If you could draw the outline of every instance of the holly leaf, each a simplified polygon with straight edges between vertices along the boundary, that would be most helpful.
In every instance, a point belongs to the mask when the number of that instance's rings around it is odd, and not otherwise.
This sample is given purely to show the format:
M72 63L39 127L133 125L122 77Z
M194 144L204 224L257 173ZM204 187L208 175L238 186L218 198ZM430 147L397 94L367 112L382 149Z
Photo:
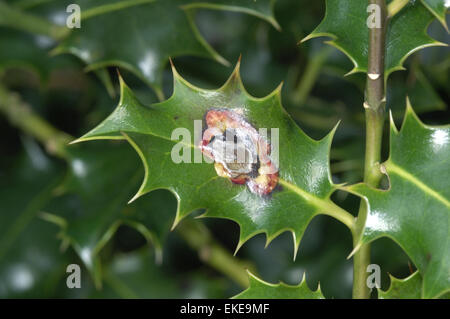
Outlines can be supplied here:
M405 279L398 279L389 274L391 284L388 290L384 291L378 288L378 297L381 299L420 299L421 297L422 278L419 272L417 271Z
M450 256L449 252L450 238L450 199L450 171L448 167L448 160L450 156L450 126L433 127L425 125L417 118L408 102L407 110L401 130L397 131L391 118L390 149L390 158L380 167L386 173L389 178L390 185L388 190L375 189L363 184L359 184L344 188L361 196L366 200L368 213L362 238L360 243L367 243L384 236L392 239L400 245L417 267L423 277L423 282L421 296L425 298L437 297L450 290Z
M98 288L101 284L101 271L99 253L103 247L114 234L120 225L124 224L132 227L142 234L147 241L152 243L156 251L156 259L160 264L162 256L162 243L170 229L169 212L175 211L175 203L170 193L162 191L152 193L146 201L139 200L131 205L127 205L129 198L137 189L142 171L139 161L131 148L127 145L103 142L96 145L84 145L84 147L69 147L69 173L64 182L58 189L58 195L45 209L45 218L61 226L61 236L65 245L70 244L81 258L93 277Z
M83 14L80 29L74 29L52 52L53 54L68 53L75 55L87 64L86 70L90 71L103 68L107 66L118 66L132 72L153 88L160 98L162 97L161 83L163 70L169 57L176 57L182 55L194 55L204 57L209 57L226 64L226 61L217 54L199 35L193 24L182 9L178 8L179 0L153 1L155 0L118 2L102 1L99 5L94 5L95 1L87 0L80 3ZM66 7L72 2L68 0L56 3L52 1L48 6L52 8L39 8L51 12L51 16L65 16Z
M367 2L363 1L341 0L326 0L326 10L325 17L319 25L312 33L302 40L302 42L313 38L325 36L331 38L327 43L337 48L347 55L354 65L354 67L348 74L360 72L367 72L368 64L369 30L367 26ZM385 77L387 78L392 72L404 69L403 64L408 56L417 51L426 47L444 45L428 36L426 32L428 26L434 18L433 14L420 3L421 2L411 2L407 5L389 21L389 25L386 36Z
M235 299L324 299L319 286L316 291L311 291L307 285L305 275L303 277L301 282L297 285L288 285L283 283L275 284L268 283L258 278L248 271L249 277L249 288L232 298Z
M13 168L0 172L0 298L42 298L54 296L60 279L65 273L65 267L70 263L68 257L60 252L56 238L57 228L45 222L38 217L39 211L51 197L51 191L62 178L62 167L49 159L35 143L30 140L24 140L25 153L20 156Z
M423 282L423 279L420 273L417 271L412 274L406 278L402 279L398 279L391 275L389 275L391 284L389 288L386 292L378 288L378 297L381 299L421 299L421 290ZM441 295L439 299L449 299L450 295L449 293Z
M448 27L446 21L446 14L450 5L444 0L422 0L423 5L435 16L448 32Z
M249 0L221 1L163 0L165 1L148 0L111 1L107 0L97 1L85 0L76 2L81 6L81 28L72 30L70 34L52 51L54 54L67 53L73 54L88 64L86 71L95 70L109 66L116 66L129 70L153 88L159 97L163 99L162 88L162 74L169 58L187 55L211 58L225 65L230 64L214 50L200 34L193 20L194 8L205 8L238 11L256 15L268 21L277 26L272 13L273 0L255 1ZM73 1L67 0L40 5L35 11L45 11L47 16L54 17L66 17L66 7Z
M171 98L161 103L146 106L139 102L121 78L121 99L115 111L98 126L75 142L99 139L126 139L135 149L141 158L145 168L144 180L133 200L156 189L168 189L178 198L178 207L173 227L191 212L198 209L207 209L202 217L213 217L231 219L240 225L240 237L237 249L250 238L259 233L267 234L267 244L282 232L289 231L294 235L294 248L296 253L302 236L310 220L318 214L327 214L335 217L350 226L353 222L353 217L331 201L330 196L337 187L331 180L329 166L329 152L334 130L320 141L312 140L298 127L281 106L281 86L265 98L254 98L246 92L240 78L238 65L225 85L217 90L206 90L195 87L182 78L174 69L174 92ZM207 113L211 116L215 114L229 114L239 119L238 124L249 134L257 129L266 128L268 133L274 128L278 129L279 138L272 136L273 146L279 141L279 171L273 174L251 167L255 177L249 177L244 181L221 177L220 163L212 164L210 160L202 160L201 148L193 139L202 139L202 129L195 129L194 120L201 124ZM172 153L183 154L188 160L177 163L172 159ZM180 143L178 135L172 138L173 131L181 128L186 135ZM189 162L193 154L200 157L200 163ZM259 168L269 169L265 164Z

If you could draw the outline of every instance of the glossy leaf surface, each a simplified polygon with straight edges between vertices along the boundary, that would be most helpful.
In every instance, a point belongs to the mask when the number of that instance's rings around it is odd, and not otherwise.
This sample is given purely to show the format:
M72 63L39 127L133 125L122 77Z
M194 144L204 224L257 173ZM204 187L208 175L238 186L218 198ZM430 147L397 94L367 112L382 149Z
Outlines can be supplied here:
M354 67L349 73L362 72L367 72L368 62L369 30L367 26L367 21L368 17L366 1L342 0L327 0L325 17L318 27L308 36L303 40L324 36L333 38L328 43L334 46L346 54L353 61ZM442 44L428 36L426 32L429 24L434 18L431 12L424 7L419 1L411 2L406 6L390 20L386 37L385 77L388 77L390 73L403 69L403 63L406 58L414 52L423 48Z
M92 70L108 66L117 66L131 71L156 90L157 94L162 97L161 87L162 73L169 59L186 55L212 58L219 62L224 64L228 63L206 42L197 29L193 20L193 8L209 8L244 12L258 16L269 21L276 26L272 13L272 1L267 0L255 2L251 0L216 1L169 0L159 1L155 0L103 1L84 0L79 2L82 12L82 29L73 29L69 36L53 51L57 53L72 53L88 64L87 70ZM44 4L40 10L46 10L49 17L66 17L66 6L72 2L68 0L49 3L48 8Z
M366 198L368 205L368 214L363 235L362 242L366 243L383 236L391 238L401 246L416 265L423 277L422 297L429 298L437 297L450 289L450 252L449 248L450 242L450 172L448 163L450 156L450 126L434 127L424 125L413 112L409 104L401 130L397 132L395 124L391 123L390 147L390 158L382 166L389 178L390 186L388 190L380 190L371 188L362 183L346 188Z
M175 82L173 95L167 101L149 106L142 105L122 80L121 87L121 100L115 111L102 123L77 141L97 139L115 139L126 138L134 147L142 159L146 171L142 186L134 198L160 188L168 189L175 194L179 201L175 224L195 209L206 209L204 216L232 219L240 225L240 239L238 247L257 233L266 233L269 242L283 231L293 232L296 249L310 220L318 214L339 214L347 224L353 223L353 217L341 209L330 200L330 196L336 187L331 180L329 170L329 151L333 132L318 142L313 140L303 133L282 108L280 98L280 88L265 98L255 98L246 93L239 75L239 68L237 68L223 88L216 90L206 90L194 87L184 80L174 71ZM195 141L194 120L202 121L206 113L212 109L224 109L242 113L250 124L256 129L266 128L269 135L271 128L279 128L279 179L277 188L270 195L262 196L251 192L246 186L233 183L227 178L219 177L215 170L214 165L203 160L199 163L194 163L194 157L199 150ZM177 164L170 156L175 145L186 147L182 150L191 158L191 163L182 162ZM172 138L172 132L178 128L186 128L191 140L182 140L183 144L178 144L179 137Z

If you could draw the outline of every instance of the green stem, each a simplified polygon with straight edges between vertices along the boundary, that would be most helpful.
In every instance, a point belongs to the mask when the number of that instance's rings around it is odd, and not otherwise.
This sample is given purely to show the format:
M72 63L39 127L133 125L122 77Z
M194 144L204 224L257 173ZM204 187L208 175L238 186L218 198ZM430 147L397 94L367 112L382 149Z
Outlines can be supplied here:
M53 24L46 20L41 18L16 9L8 5L2 1L0 1L0 25L4 25L24 31L31 32L31 33L44 35L52 38L56 40L60 39L66 36L70 31L67 27L64 27Z
M385 39L388 20L387 20L385 0L370 0L369 3L378 5L381 10L381 28L371 28L369 31L369 43L368 72L367 76L365 100L364 104L366 123L366 142L364 176L364 182L373 187L378 187L382 175L379 168L379 164L381 159L381 152L385 106L385 82L384 75ZM354 261L353 298L360 299L370 298L370 291L366 283L367 277L367 267L370 263L370 244L363 244L353 257ZM362 200L356 223L356 229L354 237L354 248L359 244L360 236L366 222L367 212L366 204Z
M410 0L394 0L388 5L387 9L389 17L392 17L396 15L402 8L408 4Z
M69 142L73 140L73 137L55 128L49 123L33 112L31 108L28 104L21 100L20 96L7 90L7 89L0 85L0 113L4 114L12 124L27 133L33 136L44 145L50 154L66 159L68 158L66 149ZM189 221L185 221L176 229L179 233L193 249L197 250L202 261L206 263L220 272L226 275L244 288L248 287L248 277L245 269L250 267L236 258L216 241L205 226L199 222Z
M201 260L223 274L230 278L244 288L247 288L249 284L248 276L246 270L250 265L240 261L239 261L213 239L210 232L203 224L189 220L184 220L176 229L179 235L187 242L189 246L197 251Z
M319 208L320 213L328 215L336 219L344 224L353 232L355 227L355 218L348 212L332 202L330 200L317 197L289 182L280 178L279 181L278 179L279 184L295 193L313 205Z
M45 146L48 153L59 157L66 158L66 146L73 138L65 133L62 132L52 126L44 120L38 115L34 113L28 104L21 100L19 95L10 92L0 85L0 110L8 119L10 123L27 133L33 136Z

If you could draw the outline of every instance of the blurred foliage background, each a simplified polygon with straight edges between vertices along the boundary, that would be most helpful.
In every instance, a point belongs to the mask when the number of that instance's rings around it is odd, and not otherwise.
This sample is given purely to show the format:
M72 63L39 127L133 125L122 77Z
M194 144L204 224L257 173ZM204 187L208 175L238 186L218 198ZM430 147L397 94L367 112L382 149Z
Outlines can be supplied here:
M71 161L64 161L50 145L44 145L15 124L26 113L0 115L0 297L117 298L228 298L244 288L203 261L202 251L196 250L183 231L169 232L176 211L176 198L168 192L161 190L145 196L132 205L125 205L138 188L144 172L138 157L126 143L93 142L88 145L68 147ZM351 62L339 51L323 44L321 39L298 44L321 20L325 9L324 1L277 0L274 11L281 30L258 17L236 12L200 9L195 11L194 20L199 32L216 51L233 65L242 56L241 72L244 83L251 94L260 97L267 95L283 81L283 105L303 130L315 139L323 137L340 121L331 152L331 164L334 182L354 183L361 180L364 149L363 87L365 78L360 74L344 76L352 67ZM51 38L0 25L0 104L24 105L69 138L82 135L106 117L118 103L118 81L115 67L109 67L105 73L85 72L85 64L71 54L49 55L56 44ZM351 298L352 262L346 258L352 249L351 236L345 227L329 217L318 215L308 227L295 261L292 257L293 244L290 233L283 233L266 248L264 234L250 239L235 256L266 281L297 284L305 271L308 286L314 290L319 283L326 298ZM420 51L406 61L407 71L393 73L388 82L388 106L392 111L397 124L401 124L407 94L421 119L428 124L449 123L450 115L447 106L450 90L449 72L450 56L446 47L435 47ZM185 55L173 59L179 73L192 83L203 88L217 88L225 82L233 69L211 59ZM384 239L374 242L371 259L382 267L382 289L389 286L388 273L402 279L414 271L409 259L393 241ZM200 219L200 231L233 253L238 240L238 225L226 220ZM158 103L158 97L149 85L125 69L119 70L144 104ZM82 289L68 289L66 285L66 266L73 263L82 265ZM355 213L360 203L356 197L337 192L332 198L340 205ZM448 42L449 35L436 20L429 26L429 33L442 42ZM167 64L163 71L162 91L167 98L172 91L172 72ZM150 226L153 232L140 231L136 224ZM45 212L57 212L69 225ZM29 9L25 10L44 15L39 6ZM94 247L89 252L77 251L77 247ZM78 175L81 162L88 171ZM6 1L13 6L27 1ZM69 244L68 237L79 239ZM134 182L126 179L135 174ZM193 222L191 217L181 224Z

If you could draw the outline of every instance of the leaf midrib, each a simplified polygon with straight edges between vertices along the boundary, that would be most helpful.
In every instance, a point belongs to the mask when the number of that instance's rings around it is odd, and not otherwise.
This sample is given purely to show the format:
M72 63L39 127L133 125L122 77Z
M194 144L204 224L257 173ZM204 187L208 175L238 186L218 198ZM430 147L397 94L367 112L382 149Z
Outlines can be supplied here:
M431 196L443 204L448 208L450 208L450 201L448 200L442 195L437 191L427 185L418 178L406 170L397 165L390 160L385 164L385 165L389 172L391 172L405 179L415 185L424 192Z
M342 222L344 224L351 230L353 230L354 224L354 217L348 212L328 199L324 199L316 196L306 191L294 184L286 180L279 178L278 180L280 184L284 186L307 201L311 202L313 205L320 209L320 213L331 216ZM186 146L194 149L199 148L191 143L187 143L170 139L164 136L160 136L153 133L149 133L133 132L139 134L146 135L150 135L157 138L160 138L173 143L180 143ZM101 136L92 138L93 139L98 138L102 138ZM121 133L126 136L128 135L124 132ZM129 135L128 138L133 139ZM78 141L82 141L82 139Z

